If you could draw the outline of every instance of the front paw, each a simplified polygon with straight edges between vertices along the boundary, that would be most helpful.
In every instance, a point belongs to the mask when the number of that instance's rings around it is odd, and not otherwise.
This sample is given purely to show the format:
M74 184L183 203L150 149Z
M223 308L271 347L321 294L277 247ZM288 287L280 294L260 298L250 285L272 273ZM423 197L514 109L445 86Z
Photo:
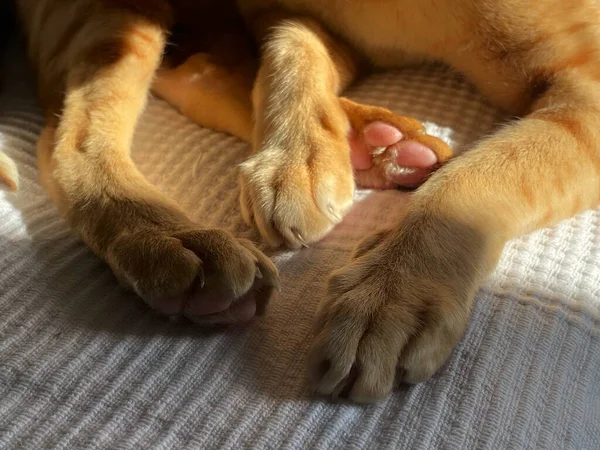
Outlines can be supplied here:
M220 230L191 227L167 229L151 226L120 237L107 250L107 260L117 277L145 300L147 304L160 313L169 316L184 316L198 324L217 325L249 322L255 315L262 314L279 283L277 270L273 263L249 241L235 238L228 233Z
M479 278L482 248L481 241L466 233L451 240L442 223L442 233L436 232L436 225L415 222L398 231L381 233L368 239L359 246L350 264L334 273L329 281L328 297L319 305L316 320L316 337L311 354L309 373L317 393L335 397L346 397L355 402L373 402L386 396L397 382L415 383L427 380L443 365L465 331Z
M241 208L244 219L250 226L256 226L267 243L274 247L284 244L291 248L298 248L319 240L341 221L353 203L354 189L354 181L345 131L333 136L318 125L303 124L310 129L308 135L279 146L270 146L261 150L241 165Z

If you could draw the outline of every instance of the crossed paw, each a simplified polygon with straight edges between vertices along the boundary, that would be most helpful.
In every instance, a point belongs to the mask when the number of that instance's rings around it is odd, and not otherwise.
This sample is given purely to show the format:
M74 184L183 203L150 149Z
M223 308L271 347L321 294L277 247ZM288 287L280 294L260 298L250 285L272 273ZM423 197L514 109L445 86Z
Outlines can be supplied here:
M452 156L452 151L442 140L426 134L423 125L415 119L399 116L383 108L360 105L342 97L339 111L347 117L347 129L337 131L334 126L337 121L326 114L302 124L305 131L281 145L261 148L241 166L241 208L244 218L249 225L257 227L265 241L274 247L285 245L292 248L299 248L319 240L341 221L352 205L355 185L374 188L389 188L399 186L414 186L422 183L433 170ZM294 129L287 134L294 135Z
M356 402L370 402L385 396L397 381L417 382L427 379L443 364L465 329L470 309L470 273L463 279L452 279L442 272L446 264L426 246L414 244L437 239L434 227L428 227L429 237L396 230L374 235L361 244L348 265L334 273L329 282L328 296L319 305L316 320L316 339L311 353L310 372L313 384L319 393L335 397L347 397ZM452 155L444 142L425 134L419 121L396 116L383 108L365 107L342 99L341 106L347 116L351 133L349 146L348 133L327 129L327 119L312 122L313 129L295 143L304 147L297 153L286 148L263 148L243 164L241 201L244 218L259 229L264 239L271 245L297 248L319 239L341 220L352 204L355 183L387 187L398 184L418 184L434 168ZM108 260L116 274L158 311L168 315L183 315L201 324L222 324L246 322L264 310L279 282L276 268L271 261L250 243L218 230L203 230L187 223L165 228L149 225L142 230L128 235L113 245ZM357 157L350 155L349 148L356 153L367 151L371 160L356 165ZM415 170L398 174L398 168L412 163Z
M455 280L442 270L450 263L441 260L447 256L460 254L461 248L440 254L419 243L452 240L437 223L428 228L429 235L410 232L391 231L370 237L360 245L349 264L332 275L327 296L319 306L316 319L316 337L311 355L310 372L313 385L319 393L335 397L347 397L356 402L372 402L388 394L396 381L414 383L428 379L445 361L465 329L469 314L473 273L457 275ZM318 240L339 222L352 204L355 182L364 186L387 187L421 184L433 169L453 156L451 150L440 140L425 133L423 125L414 119L398 116L382 108L363 106L341 98L341 107L349 121L350 135L331 129L334 120L322 117L307 124L310 131L292 143L302 148L262 148L242 166L242 189L241 204L245 219L257 227L266 241L275 246L282 244L295 248Z

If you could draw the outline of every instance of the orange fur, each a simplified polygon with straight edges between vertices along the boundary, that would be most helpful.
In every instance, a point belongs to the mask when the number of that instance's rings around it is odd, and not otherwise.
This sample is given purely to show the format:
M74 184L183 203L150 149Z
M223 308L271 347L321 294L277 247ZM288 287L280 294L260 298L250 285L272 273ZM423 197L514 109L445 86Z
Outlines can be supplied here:
M203 324L219 324L245 321L255 314L263 312L278 283L277 271L273 263L248 241L237 239L224 231L204 228L188 219L178 206L146 181L133 165L129 153L133 132L161 59L171 12L165 1L148 2L140 9L135 2L84 0L68 3L46 0L35 2L19 1L29 39L31 57L39 73L41 97L47 112L48 124L38 144L41 178L50 195L73 229L93 251L108 263L119 280L139 294L148 304L164 314L185 316ZM206 315L203 301L219 292L221 305ZM57 97L58 86L64 86L65 97ZM54 32L53 40L46 37L48 32ZM89 20L79 20L84 12ZM65 46L58 50L57 42Z
M316 390L326 395L345 395L356 401L372 401L387 394L395 381L416 382L429 378L446 359L464 332L476 289L494 267L505 243L511 238L565 218L598 204L600 173L597 122L600 118L600 86L598 81L600 11L596 2L583 0L577 4L557 1L469 0L454 2L394 0L369 1L241 0L241 5L250 22L275 8L288 13L271 24L273 32L264 39L263 60L255 88L255 153L242 171L244 216L256 224L268 242L295 245L319 238L347 209L349 169L342 164L340 148L345 116L334 100L355 73L348 73L344 42L374 66L393 67L420 60L439 60L464 73L488 97L506 110L524 117L440 169L415 194L401 224L363 245L347 266L336 272L329 282L329 296L319 306L310 371ZM335 158L345 174L327 169ZM318 119L323 116L338 129L334 133ZM302 160L314 177L308 180L301 172ZM327 221L321 219L333 210L336 214ZM312 71L299 70L308 65Z
M443 364L466 328L476 288L493 269L506 241L596 205L600 195L600 150L596 123L600 118L600 10L595 0L466 0L450 1L428 0L238 0L239 9L260 47L261 63L257 70L251 44L236 56L225 48L226 35L247 42L233 2L150 1L114 0L93 1L17 0L29 39L29 53L39 73L40 96L48 112L49 126L40 145L42 177L73 228L113 269L116 275L157 308L162 301L189 291L204 269L217 274L212 292L233 291L234 304L254 292L264 305L277 285L276 269L254 246L217 230L203 230L142 178L128 157L132 132L157 69L168 27L181 21L194 37L184 39L190 53L164 67L153 88L195 121L252 140L253 154L241 167L242 213L270 244L298 247L319 239L341 220L353 201L354 180L348 154L347 132L351 124L363 124L375 113L368 107L356 107L337 96L370 66L393 67L426 60L442 61L465 75L497 105L523 117L441 168L415 193L401 224L362 243L349 263L330 278L329 295L319 306L310 371L316 390L327 395L346 395L356 401L372 401L389 393L399 367L400 381L415 382L427 379ZM446 160L449 150L435 140L421 136L412 122L380 113L416 139L424 139ZM235 24L223 32L213 24ZM253 80L252 108L247 97ZM216 321L231 320L232 312ZM51 118L62 110L58 122Z
M4 153L0 152L0 183L3 183L9 191L16 191L18 187L18 173L17 168L14 162Z

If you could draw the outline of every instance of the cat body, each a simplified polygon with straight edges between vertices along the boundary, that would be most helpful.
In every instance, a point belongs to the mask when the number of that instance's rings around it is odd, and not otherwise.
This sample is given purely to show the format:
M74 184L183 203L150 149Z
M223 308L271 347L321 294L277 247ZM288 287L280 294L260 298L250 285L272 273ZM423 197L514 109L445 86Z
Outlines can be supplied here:
M110 266L117 277L163 314L184 315L204 324L243 322L263 311L278 285L277 269L252 243L190 221L179 208L145 180L128 157L131 137L150 88L199 124L228 132L252 142L253 154L241 167L241 209L246 222L257 227L267 244L297 248L318 240L341 221L353 202L354 182L348 147L348 130L362 130L370 121L392 122L408 139L434 149L441 163L451 156L444 144L425 134L416 121L339 97L347 86L367 71L433 60L442 61L462 73L494 103L520 118L441 167L415 193L399 225L365 239L346 266L331 275L327 297L319 305L309 373L317 392L368 403L388 394L396 380L412 383L429 379L446 360L466 328L476 290L494 268L506 242L516 236L550 224L598 204L600 181L600 65L599 8L594 0L244 0L225 2L98 0L16 0L28 37L30 55L39 75L40 95L48 121L38 144L41 178L49 193L75 232ZM175 55L160 64L170 30L185 41L191 55ZM381 169L376 166L359 175L373 181L382 177Z

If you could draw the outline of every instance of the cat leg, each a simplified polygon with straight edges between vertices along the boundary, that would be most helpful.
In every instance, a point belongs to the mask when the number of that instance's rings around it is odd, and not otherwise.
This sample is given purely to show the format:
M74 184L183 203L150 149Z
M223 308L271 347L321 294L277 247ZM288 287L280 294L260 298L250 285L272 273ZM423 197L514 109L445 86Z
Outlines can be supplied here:
M416 120L399 116L384 108L362 105L341 97L341 105L349 121L348 141L355 182L362 187L382 189L418 185L426 179L432 170L448 160L452 155L450 148L441 140L425 134L423 126ZM153 92L168 102L188 118L202 126L234 135L247 142L252 142L252 114L251 91L255 76L255 64L241 57L242 62L234 66L220 65L210 53L199 53L191 56L183 63L175 67L161 69L153 85Z
M48 72L55 70L65 75L65 92L60 115L48 114L49 121L38 143L38 158L42 180L51 197L71 227L98 256L107 262L119 280L138 294L155 310L168 316L185 316L202 324L221 324L245 322L264 309L278 283L277 269L250 241L237 239L225 231L206 228L191 221L174 202L167 198L146 180L133 164L129 154L135 125L145 104L149 88L163 51L166 30L157 19L162 11L152 9L161 2L150 2L143 8L121 6L120 2L108 3L91 2L78 22L65 27L72 35L40 42L40 62L52 41L66 42L67 47L61 50L62 67L40 65L40 73L47 73L47 80L60 79ZM46 10L47 18L61 17L59 12Z
M251 142L252 128L252 114L251 91L255 76L255 63L242 57L242 62L233 66L227 66L220 63L209 53L198 53L192 55L181 64L175 67L161 68L152 87L153 92L168 102L191 120L204 127L231 134L247 142Z
M370 238L360 245L348 265L335 272L329 281L329 296L320 304L317 314L317 335L311 355L311 377L318 392L335 396L341 393L356 401L369 402L385 396L392 388L395 376L401 381L415 383L428 379L445 362L463 334L469 318L476 290L494 268L506 242L512 238L569 217L588 208L595 207L600 199L600 132L596 124L600 121L600 87L592 71L588 77L581 71L566 71L551 78L544 96L534 104L531 114L477 144L475 148L441 168L415 194L401 223L396 228Z
M296 248L320 239L336 224L340 222L352 203L355 185L352 162L360 165L364 158L350 158L349 140L355 147L369 148L364 132L368 126L383 127L386 121L390 123L379 146L384 148L397 144L401 149L403 136L425 140L421 125L412 119L400 118L384 109L358 105L338 96L358 74L359 61L351 51L333 38L315 21L303 18L271 18L260 37L263 44L261 64L253 92L255 121L253 139L254 155L241 166L241 206L246 222L257 226L265 240L274 247L283 244ZM382 188L392 186L384 169L371 170L371 180L368 176L361 178ZM441 141L431 138L426 144L443 150L439 160L444 160L450 151ZM263 17L259 14L255 21L264 24ZM403 155L395 157L395 163L402 159ZM438 163L435 155L430 164ZM373 169L367 165L362 171ZM359 183L361 170L357 170ZM371 151L377 148L371 145Z

